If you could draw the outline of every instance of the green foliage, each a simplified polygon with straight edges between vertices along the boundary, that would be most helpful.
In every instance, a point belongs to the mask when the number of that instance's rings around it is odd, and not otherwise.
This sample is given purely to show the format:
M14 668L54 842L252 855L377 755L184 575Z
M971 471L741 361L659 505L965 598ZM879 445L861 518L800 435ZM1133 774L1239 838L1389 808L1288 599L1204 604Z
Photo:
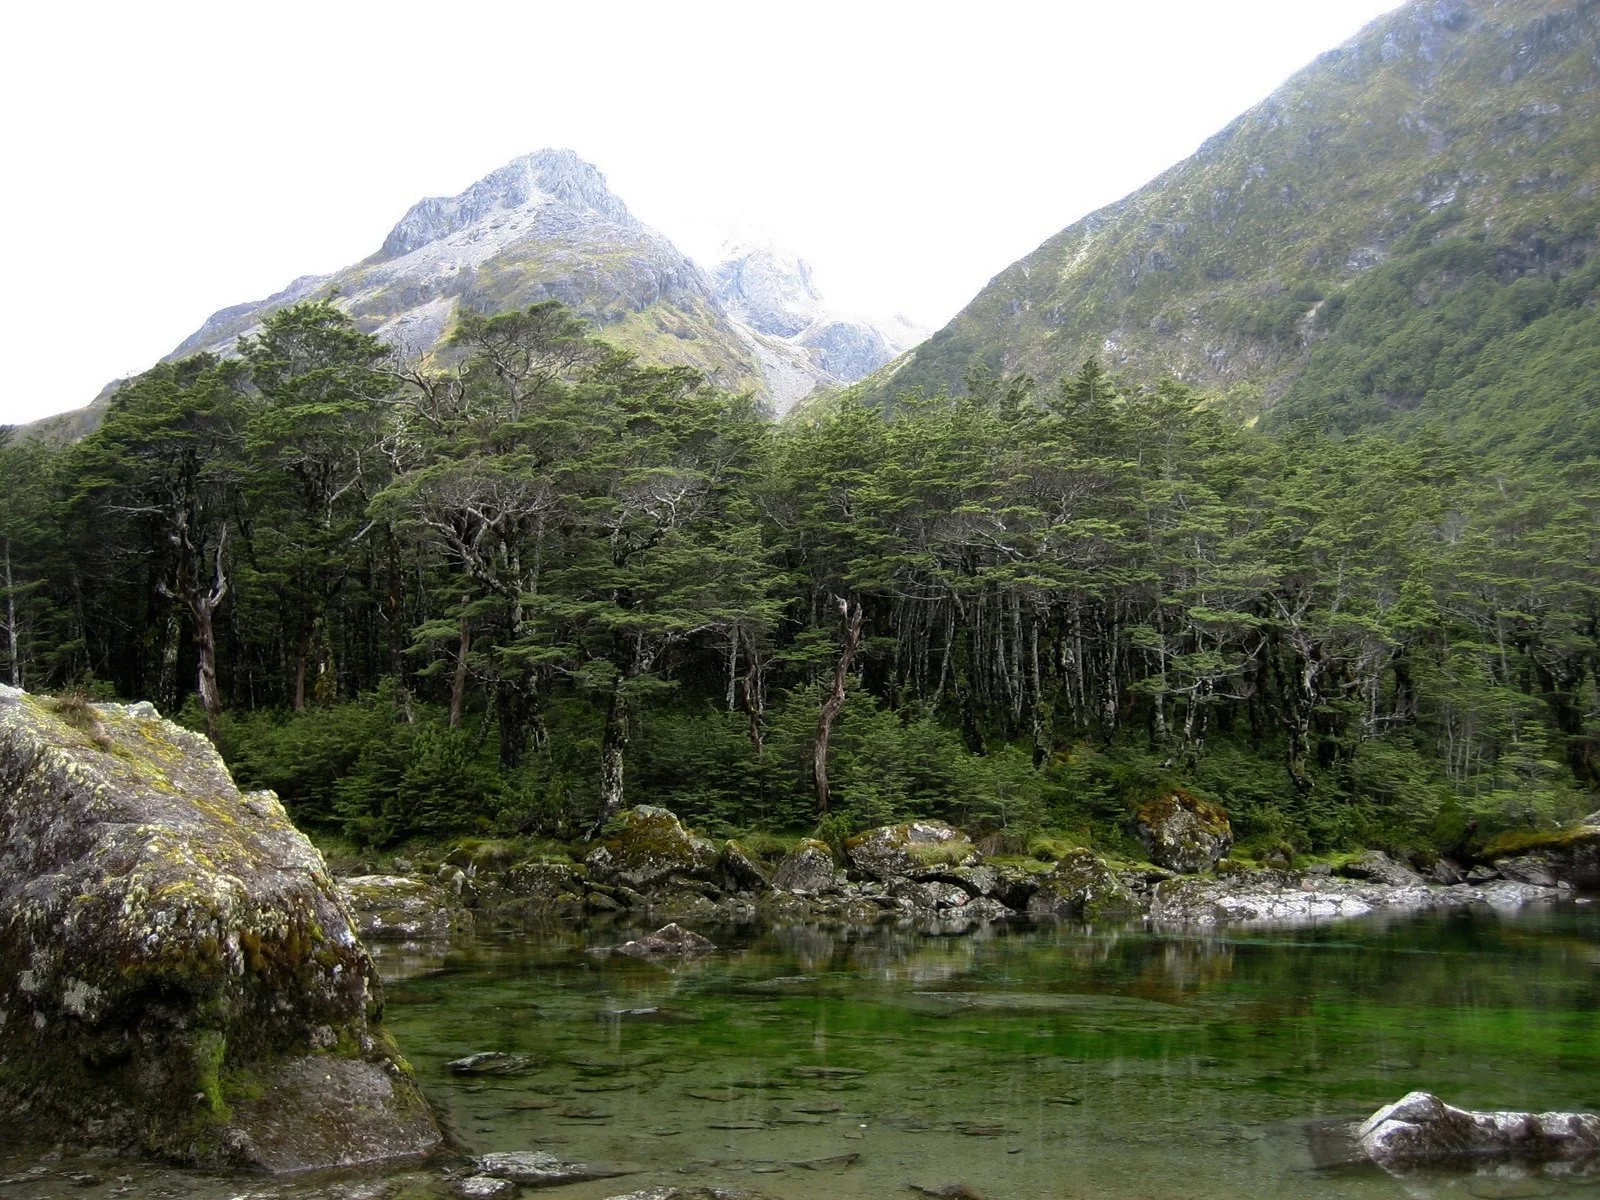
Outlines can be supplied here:
M298 821L370 849L417 838L578 839L632 802L665 804L703 831L782 840L819 828L818 735L827 725L828 840L916 816L944 818L1013 853L1070 842L1137 859L1134 811L1179 786L1229 812L1242 856L1323 854L1358 845L1448 851L1512 828L1551 827L1593 809L1600 780L1600 475L1587 460L1546 453L1476 459L1436 432L1334 439L1302 426L1274 435L1237 429L1222 403L1170 381L1144 389L1113 378L1092 358L1056 382L973 374L968 396L916 396L886 415L847 394L777 428L691 372L644 367L598 342L557 305L462 321L459 371L382 372L376 345L325 304L278 313L239 363L168 363L124 388L96 437L63 453L0 446L0 457L38 470L0 476L0 549L8 552L6 653L34 679L150 697L212 731L243 785L277 789ZM1566 300L1534 280L1472 317L1477 329L1558 315ZM1411 288L1483 265L1472 245L1397 252ZM1287 288L1261 317L1275 323L1317 295ZM1333 341L1377 311L1370 296L1339 316ZM205 705L184 698L210 669L214 690Z

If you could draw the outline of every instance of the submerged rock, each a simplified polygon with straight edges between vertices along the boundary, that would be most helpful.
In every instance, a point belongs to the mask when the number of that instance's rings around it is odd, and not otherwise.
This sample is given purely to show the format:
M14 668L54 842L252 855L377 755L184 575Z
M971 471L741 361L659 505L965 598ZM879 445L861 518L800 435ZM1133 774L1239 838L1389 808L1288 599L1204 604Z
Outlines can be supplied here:
M532 1055L494 1051L475 1053L446 1063L445 1068L455 1074L472 1076L483 1075L516 1075L532 1069L538 1062Z
M352 1165L426 1153L440 1142L437 1125L380 1022L383 1006L378 975L322 858L293 826L272 793L240 794L209 740L161 719L152 707L55 703L0 686L0 1115L48 1135L132 1148L203 1165L252 1165L276 1171Z
M1103 860L1087 849L1075 849L1064 855L1050 873L1041 878L1038 889L1028 901L1028 914L1038 916L1080 917L1090 920L1132 915L1139 911L1140 905L1133 893Z
M478 1175L507 1181L527 1186L554 1186L615 1177L635 1172L630 1168L564 1161L546 1151L512 1151L486 1154L474 1160L474 1168Z
M793 892L819 893L834 890L836 886L836 867L831 850L823 842L805 839L780 862L772 878L772 887Z
M456 1181L452 1186L453 1193L464 1200L504 1200L515 1195L519 1185L509 1180L486 1175L474 1175Z
M614 952L635 957L652 957L672 955L690 955L714 951L718 948L708 938L683 928L675 923L670 923L655 932L630 941L616 948Z
M1416 1091L1374 1113L1356 1132L1360 1149L1374 1161L1386 1165L1466 1159L1501 1158L1531 1161L1586 1159L1600 1154L1600 1115L1577 1113L1478 1112L1452 1107L1431 1093Z
M1233 842L1231 825L1224 809L1181 790L1174 790L1141 808L1137 815L1138 831L1152 863L1167 869L1191 874L1209 870L1228 854Z
M666 1185L632 1192L607 1198L607 1200L767 1200L764 1194L742 1189L726 1189L718 1187L685 1187Z
M624 812L619 819L620 827L586 856L585 864L591 877L602 882L625 884L636 889L651 888L676 877L708 877L716 869L717 851L709 841L689 835L675 815L665 808L641 805Z

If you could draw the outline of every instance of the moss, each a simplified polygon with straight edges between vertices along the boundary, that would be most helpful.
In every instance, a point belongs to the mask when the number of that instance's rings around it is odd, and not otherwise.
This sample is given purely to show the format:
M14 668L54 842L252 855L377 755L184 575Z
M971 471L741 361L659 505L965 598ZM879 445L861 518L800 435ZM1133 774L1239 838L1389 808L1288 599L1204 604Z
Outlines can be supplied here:
M1540 850L1564 850L1600 842L1600 832L1592 825L1578 825L1559 831L1518 831L1501 834L1488 843L1482 857L1489 860Z

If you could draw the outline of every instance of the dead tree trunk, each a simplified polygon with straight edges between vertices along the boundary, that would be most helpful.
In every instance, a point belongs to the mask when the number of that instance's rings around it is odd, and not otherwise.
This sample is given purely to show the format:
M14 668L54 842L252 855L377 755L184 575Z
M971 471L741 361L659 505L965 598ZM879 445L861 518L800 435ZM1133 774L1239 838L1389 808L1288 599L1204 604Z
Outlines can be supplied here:
M452 682L449 712L449 726L453 729L459 729L463 718L466 687L468 675L468 657L471 646L471 633L470 620L465 610L468 597L463 597L463 610L460 620L458 649Z
M829 739L832 725L844 705L847 678L860 642L863 622L863 609L859 598L846 599L833 595L833 600L844 622L844 640L835 669L832 690L822 706L814 749L813 762L819 816L828 814L831 797L827 764Z

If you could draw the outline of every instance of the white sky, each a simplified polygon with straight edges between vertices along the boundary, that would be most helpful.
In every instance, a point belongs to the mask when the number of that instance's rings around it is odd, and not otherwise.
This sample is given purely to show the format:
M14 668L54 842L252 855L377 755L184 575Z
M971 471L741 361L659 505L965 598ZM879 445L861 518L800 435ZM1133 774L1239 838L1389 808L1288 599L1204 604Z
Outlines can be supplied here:
M9 240L0 315L7 383L0 391L0 424L84 405L110 379L149 367L219 307L266 296L299 274L329 272L372 253L394 221L422 195L452 194L514 156L546 146L570 146L598 165L626 204L706 266L729 228L757 226L812 263L823 295L840 309L942 325L993 275L1074 219L1133 190L1273 89L1296 69L1395 5L1395 0L969 0L965 3L702 1L341 2L38 3L15 5L0 50L0 225Z

